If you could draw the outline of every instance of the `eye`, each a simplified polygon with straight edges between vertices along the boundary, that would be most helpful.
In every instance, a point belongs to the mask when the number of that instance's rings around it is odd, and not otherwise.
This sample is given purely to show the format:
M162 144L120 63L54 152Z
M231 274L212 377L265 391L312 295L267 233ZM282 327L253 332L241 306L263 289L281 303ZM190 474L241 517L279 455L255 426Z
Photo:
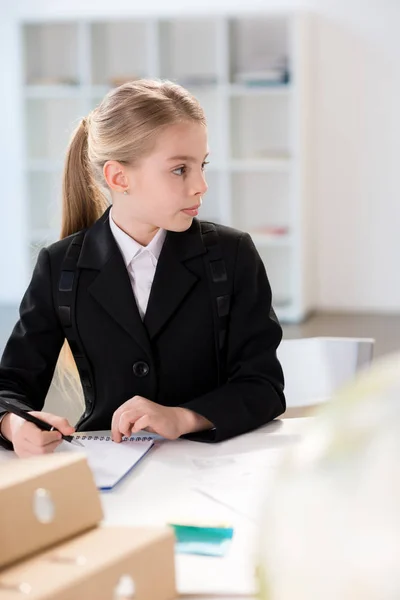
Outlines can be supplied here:
M183 176L186 171L186 166L182 166L178 168L173 170L172 173L178 176Z
M209 162L210 161L204 161L202 164L202 170L204 171L207 164L208 166Z

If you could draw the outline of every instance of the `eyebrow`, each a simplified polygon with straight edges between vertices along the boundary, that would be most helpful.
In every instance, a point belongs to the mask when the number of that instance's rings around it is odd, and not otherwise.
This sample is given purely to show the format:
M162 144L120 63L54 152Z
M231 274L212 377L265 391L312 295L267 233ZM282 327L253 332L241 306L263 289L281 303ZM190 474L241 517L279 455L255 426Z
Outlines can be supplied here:
M169 158L168 160L178 162L178 161L185 162L197 162L197 159L194 157L186 155L177 155L179 156L174 156ZM204 161L209 155L209 153L208 152L205 156Z

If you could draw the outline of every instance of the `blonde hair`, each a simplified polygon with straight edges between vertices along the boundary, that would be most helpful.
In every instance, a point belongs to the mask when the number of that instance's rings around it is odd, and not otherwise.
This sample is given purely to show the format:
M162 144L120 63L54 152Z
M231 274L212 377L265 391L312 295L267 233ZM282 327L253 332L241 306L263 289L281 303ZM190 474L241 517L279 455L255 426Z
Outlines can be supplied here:
M135 165L142 158L151 153L161 129L179 122L189 121L207 125L204 112L198 101L185 89L178 85L169 81L149 80L139 80L126 83L110 91L98 107L82 120L72 135L67 151L63 176L61 239L91 226L104 212L110 203L108 189L103 173L103 165L110 160L114 160L127 165ZM69 345L65 341L57 366L58 381L64 392L66 383L82 397L79 376Z

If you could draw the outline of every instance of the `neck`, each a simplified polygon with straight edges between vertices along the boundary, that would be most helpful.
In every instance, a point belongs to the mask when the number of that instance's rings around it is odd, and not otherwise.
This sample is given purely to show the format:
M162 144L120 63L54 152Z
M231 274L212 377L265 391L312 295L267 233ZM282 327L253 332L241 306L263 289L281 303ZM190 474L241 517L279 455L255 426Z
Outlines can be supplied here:
M112 214L112 218L116 225L128 235L142 246L147 246L158 232L160 228L149 224L139 222L132 219L127 219L125 215L121 214L113 205Z

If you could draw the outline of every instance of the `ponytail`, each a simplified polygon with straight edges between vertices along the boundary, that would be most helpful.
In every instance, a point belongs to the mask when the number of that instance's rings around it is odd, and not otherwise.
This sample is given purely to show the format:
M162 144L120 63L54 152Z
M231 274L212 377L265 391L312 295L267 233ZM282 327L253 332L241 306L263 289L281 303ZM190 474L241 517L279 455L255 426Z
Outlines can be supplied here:
M83 229L90 227L104 212L109 204L106 197L93 179L88 159L88 127L87 120L83 119L73 134L67 151L63 175L62 198L62 221L60 237L62 239ZM84 407L83 395L79 375L74 358L67 340L65 340L57 363L55 384L64 397L75 398L74 405Z
M88 124L85 118L74 131L67 151L63 175L62 198L62 214L61 239L91 226L104 212L109 204L106 197L94 180L88 161Z

